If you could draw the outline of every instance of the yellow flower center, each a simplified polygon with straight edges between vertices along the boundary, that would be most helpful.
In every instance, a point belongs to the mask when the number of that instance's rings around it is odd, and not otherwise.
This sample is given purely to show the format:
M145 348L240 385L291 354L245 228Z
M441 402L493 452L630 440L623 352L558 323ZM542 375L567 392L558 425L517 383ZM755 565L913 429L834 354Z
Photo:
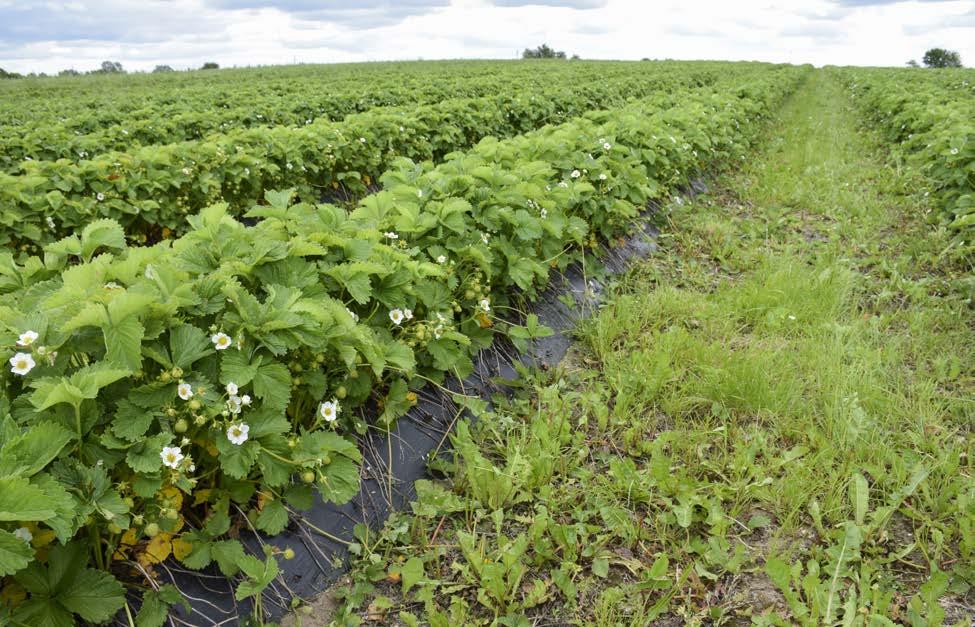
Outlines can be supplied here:
M22 359L16 363L16 367L19 369L25 369L28 367L28 363L26 360Z
M331 415L332 411L331 408L327 407L325 407L323 411L324 415L327 416Z
M171 464L176 462L176 458L175 454L171 453L167 454L167 462Z
M232 433L234 437L240 437L241 433L241 431L239 427L233 427L232 429Z

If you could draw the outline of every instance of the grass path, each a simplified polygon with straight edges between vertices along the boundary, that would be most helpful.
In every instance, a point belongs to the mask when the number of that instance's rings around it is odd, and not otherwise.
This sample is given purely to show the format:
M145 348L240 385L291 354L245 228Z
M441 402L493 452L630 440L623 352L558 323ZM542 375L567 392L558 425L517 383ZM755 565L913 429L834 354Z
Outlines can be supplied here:
M913 192L912 173L886 167L882 148L860 130L842 90L820 69L789 102L753 160L715 182L712 194L673 205L659 255L630 272L602 312L580 330L580 345L558 372L535 373L523 393L482 418L475 430L459 427L455 462L440 464L443 481L422 483L414 514L393 517L380 537L362 537L362 552L334 619L346 625L366 618L388 624L623 625L740 624L969 625L975 616L975 443L975 337L970 306L953 290L954 278L941 257L948 237L923 221L924 207Z

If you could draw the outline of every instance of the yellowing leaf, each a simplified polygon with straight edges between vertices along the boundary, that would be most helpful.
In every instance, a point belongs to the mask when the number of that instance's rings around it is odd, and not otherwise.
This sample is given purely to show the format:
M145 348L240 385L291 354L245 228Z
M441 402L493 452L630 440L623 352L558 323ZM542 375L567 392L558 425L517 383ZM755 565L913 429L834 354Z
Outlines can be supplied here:
M182 537L178 537L173 539L171 543L172 547L172 553L178 560L183 561L193 549L193 545Z
M53 530L47 529L33 531L33 538L31 544L36 548L40 548L48 545L56 538L56 534Z
M135 545L137 541L135 528L129 528L124 532L119 541L119 545L114 554L112 559L116 561L126 559L129 549Z
M192 504L195 506L208 502L212 491L209 489L202 489L194 492L193 495L194 499Z
M183 501L183 493L177 488L173 486L168 486L159 491L159 495L161 498L166 500L171 508L176 509L177 511L181 510Z
M160 532L155 537L151 538L143 550L138 554L137 558L140 564L147 566L160 563L166 559L172 552L172 537L170 533Z

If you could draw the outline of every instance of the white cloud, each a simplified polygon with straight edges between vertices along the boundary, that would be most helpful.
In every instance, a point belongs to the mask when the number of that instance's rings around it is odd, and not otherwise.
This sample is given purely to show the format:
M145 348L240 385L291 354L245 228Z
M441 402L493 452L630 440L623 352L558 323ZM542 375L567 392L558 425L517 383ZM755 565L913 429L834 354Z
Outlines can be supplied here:
M828 64L899 65L935 46L959 50L964 61L975 64L975 22L969 1L812 0L800 3L772 3L768 0L709 1L699 0L447 0L360 0L355 2L328 0L145 0L136 3L123 0L24 1L0 0L0 68L19 72L93 69L106 59L121 61L128 70L148 70L161 63L178 68L198 67L205 61L216 61L223 66L310 62L335 62L427 58L515 58L523 48L544 43L584 58L616 59L663 58L698 59L750 59L781 62Z

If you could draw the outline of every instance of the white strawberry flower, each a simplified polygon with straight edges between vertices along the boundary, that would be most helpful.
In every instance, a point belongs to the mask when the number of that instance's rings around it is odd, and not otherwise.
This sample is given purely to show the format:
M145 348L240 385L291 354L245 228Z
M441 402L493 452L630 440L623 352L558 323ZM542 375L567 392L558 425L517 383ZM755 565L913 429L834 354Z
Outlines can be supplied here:
M33 538L33 536L29 529L21 527L16 529L13 533L13 535L25 543L30 544Z
M193 397L194 394L191 385L187 383L180 383L177 388L178 397L185 401L186 401Z
M103 201L105 198L104 194L100 192L96 194L96 199L99 201Z
M360 137L359 140L362 144L366 143L366 139L364 137Z
M384 233L384 236L389 239L394 240L398 239L399 235L395 232L391 231Z
M38 339L39 335L38 333L32 330L28 330L19 335L17 343L18 346L25 347L29 346Z
M390 320L396 325L400 325L404 318L404 313L401 309L396 309L390 310L389 315Z
M226 386L226 390L229 395L233 396L238 394L238 387L236 383L232 382L228 382Z
M603 143L603 149L606 150L610 150L611 148L611 144L607 142Z
M320 415L328 422L333 422L337 419L337 415L340 411L339 402L334 398L330 401L325 401L320 404L319 411Z
M442 264L446 263L447 259L445 255L439 255L436 259L437 263Z
M355 323L359 321L359 317L355 312L348 308L346 308L346 310Z
M490 304L489 300L485 298L479 301L479 305L480 309L484 311L485 313L490 312Z
M408 320L412 320L413 318L413 314L412 310L407 308L403 310L403 314L405 319Z
M15 374L23 376L30 372L34 368L36 364L31 354L18 352L14 356L10 358L9 362L11 366L11 372Z
M214 334L211 338L211 340L214 345L216 350L224 350L232 345L232 341L230 337L226 334L222 332Z
M236 445L241 445L248 439L249 427L246 423L237 423L228 427L226 434L229 441Z
M163 465L175 469L177 468L184 457L179 447L164 447L161 452L160 455Z
M603 181L607 180L607 175L604 173L600 173L598 178Z
M250 396L246 394L245 394L240 397L240 401L243 406L249 406L252 402L252 400Z
M487 233L481 233L481 239L484 244L488 244L490 239L490 235Z
M226 402L227 407L230 413L235 415L240 413L242 406L242 399L235 395L231 395Z
M548 214L547 210L546 208L542 208L540 211L540 216L542 219L546 219Z
M581 175L580 171L576 169L577 170L573 170L570 175L573 178L579 178Z

